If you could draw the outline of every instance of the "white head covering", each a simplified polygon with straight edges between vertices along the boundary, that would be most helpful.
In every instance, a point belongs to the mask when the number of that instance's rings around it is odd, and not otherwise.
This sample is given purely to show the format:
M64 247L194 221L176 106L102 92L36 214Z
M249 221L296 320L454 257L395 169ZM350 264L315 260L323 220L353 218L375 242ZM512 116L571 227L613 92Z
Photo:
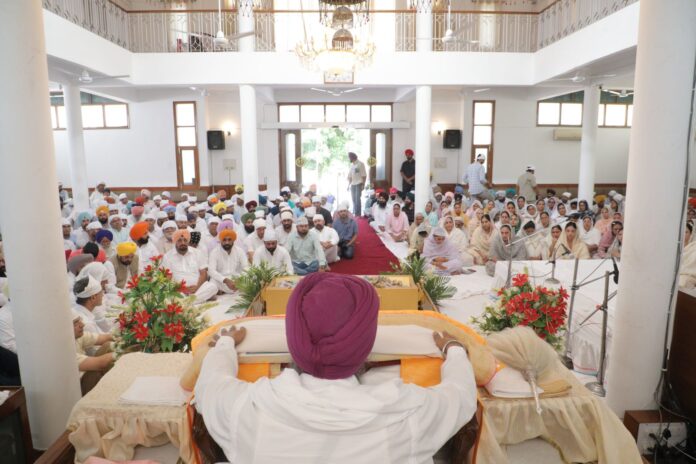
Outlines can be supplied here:
M338 205L337 211L347 211L349 210L348 205L347 203L343 202Z
M222 216L222 220L234 220L234 215L230 214L225 214Z
M117 215L119 219L123 220L127 220L128 219L127 215L126 215L122 213Z
M267 224L264 218L258 218L252 222L255 229L257 229L263 227L263 228L267 227Z
M88 230L98 230L102 229L102 227L101 223L97 221L93 221L88 224L86 228Z
M155 195L153 198L153 201L159 201L157 200L161 201L162 199L163 198L159 195Z
M183 214L176 214L175 217L175 221L189 222L188 221L187 216Z
M290 192L290 188L287 186L283 186L285 187L281 188L281 192Z
M318 222L316 221L325 222L323 215L319 214L315 214L313 217L313 222Z
M305 213L305 214L308 218L308 219L313 217L316 213L316 208L312 206L313 207L307 207L304 209Z
M208 221L209 226L210 224L215 223L219 224L221 221L219 217L213 216Z
M163 211L159 211L157 214L157 219L164 219L168 218L168 214L167 213Z
M71 225L70 221L66 218L62 218L61 222L62 224L62 226L71 226Z
M281 220L285 220L289 219L292 220L294 217L291 211L285 211L280 214Z
M100 282L90 275L86 276L89 279L88 284L85 289L81 292L75 294L79 298L88 298L97 294L102 291L102 287ZM82 276L82 270L80 274Z
M301 217L297 219L296 224L299 225L308 225L308 220L306 216L301 216Z
M102 263L94 261L84 266L78 275L76 280L82 279L89 276L93 278L99 283L108 279L108 272L105 266Z
M128 198L126 194L125 193L121 193L118 197L119 200L126 199Z
M197 202L197 197L195 196L188 196L188 200L189 202L193 202L193 203Z
M175 221L167 220L169 221L165 221L162 226L162 230L165 230L171 228L176 229L177 227L176 223Z
M277 241L278 240L276 232L272 229L268 229L264 234L263 242Z
M254 214L257 219L260 218L264 218L265 216L265 214L263 210L258 210L254 212Z

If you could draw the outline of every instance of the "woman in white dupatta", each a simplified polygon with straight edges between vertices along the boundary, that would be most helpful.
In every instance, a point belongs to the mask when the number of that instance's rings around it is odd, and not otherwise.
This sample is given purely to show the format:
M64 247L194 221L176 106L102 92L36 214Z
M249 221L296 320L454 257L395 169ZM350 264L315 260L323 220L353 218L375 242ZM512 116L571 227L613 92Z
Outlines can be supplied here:
M563 251L559 250L556 254L556 259L573 259L577 258L582 259L590 259L590 254L587 245L579 238L577 231L577 225L573 222L568 222L565 226L564 231L559 240L560 246Z
M582 226L580 229L580 239L587 245L590 255L594 257L597 253L601 237L600 231L596 228L594 226L592 217L589 215L585 215L582 220Z
M473 256L476 264L485 264L488 260L492 238L497 234L497 230L493 225L489 215L483 215L481 219L481 224L471 235L469 247L467 252Z
M440 227L437 227L432 230L431 234L425 241L423 252L422 256L426 259L426 263L431 270L437 274L446 275L455 275L460 273L463 266L463 264L459 257L459 252L452 242L450 242L444 229Z
M469 244L468 238L464 232L455 226L454 220L451 216L447 216L444 221L443 227L447 234L448 241L454 245L459 252L460 258L464 266L470 266L474 264L473 258L467 251Z

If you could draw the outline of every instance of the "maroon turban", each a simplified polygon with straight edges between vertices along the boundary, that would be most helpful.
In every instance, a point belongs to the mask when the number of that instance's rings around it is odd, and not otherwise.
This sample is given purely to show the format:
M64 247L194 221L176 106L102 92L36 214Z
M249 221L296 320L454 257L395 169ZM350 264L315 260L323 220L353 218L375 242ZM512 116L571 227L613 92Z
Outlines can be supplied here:
M289 351L296 364L305 372L318 378L331 379L340 379L349 377L355 374L366 360L373 346L377 330L379 299L374 287L364 279L353 276L324 273L315 273L304 277L292 292L287 306L286 319L286 334Z

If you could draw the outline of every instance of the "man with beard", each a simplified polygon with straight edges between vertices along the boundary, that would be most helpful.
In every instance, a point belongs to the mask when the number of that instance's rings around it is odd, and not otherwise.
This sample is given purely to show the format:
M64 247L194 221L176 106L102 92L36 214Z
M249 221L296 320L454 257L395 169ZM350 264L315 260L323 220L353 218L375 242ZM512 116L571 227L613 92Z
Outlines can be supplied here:
M109 211L109 207L105 205L103 205L96 208L96 213L98 222L100 223L102 228L107 228L108 226Z
M149 224L149 228L148 230L153 241L157 242L156 241L163 236L161 229L157 224L157 220L155 216L151 213L143 214L143 220Z
M248 256L248 260L251 261L254 253L257 248L264 246L263 238L266 228L267 224L264 218L256 218L253 222L254 229L255 229L254 233L249 234L244 241L244 248L246 251Z
M392 186L389 190L389 197L387 202L387 206L390 210L395 203L397 203L401 206L403 203L403 201L401 197L397 188Z
M109 229L112 233L114 237L114 243L117 244L129 241L129 231L123 227L123 222L127 217L123 214L118 214L110 217L109 220Z
M72 228L69 220L63 217L62 222L62 233L64 241L64 250L68 250L73 251L77 248L71 238Z
M106 186L105 182L101 181L96 185L96 189L90 194L89 201L91 207L96 208L99 203L104 200L104 190Z
M361 199L362 191L364 187L367 175L364 163L360 161L355 153L349 151L348 155L350 162L347 178L349 185L348 189L351 193L351 197L353 205L353 213L356 217L361 215Z
M314 228L317 234L325 255L327 263L332 263L339 260L338 253L338 246L339 238L337 233L333 228L325 226L324 217L320 214L315 214L313 217Z
M293 213L289 210L282 212L280 216L281 218L281 224L275 229L278 239L279 245L285 246L287 239L290 234L296 230L294 222L294 217Z
M75 222L75 227L72 233L73 241L76 244L77 248L81 248L90 240L89 235L86 229L90 223L92 215L88 212L82 212L77 215Z
M183 281L185 286L183 293L188 294L195 294L197 303L201 303L208 300L217 294L218 289L213 283L207 282L208 275L207 271L208 265L204 255L196 250L189 247L189 243L191 238L191 233L185 229L180 229L174 232L173 237L175 248L165 254L162 263L163 267L170 269L172 273L172 277L174 281Z
M218 226L222 220L216 216L212 216L207 223L207 227L202 239L206 248L209 252L219 245Z
M164 223L168 220L168 214L163 211L159 211L155 214L156 220L156 226L161 232L161 228Z
M312 204L315 209L315 215L318 214L322 216L324 220L324 224L327 226L331 226L333 221L332 215L327 209L323 207L322 202L322 196L317 195L312 198Z
M144 221L137 223L130 229L130 237L135 242L138 247L137 253L139 260L139 272L143 272L146 267L152 263L151 258L160 255L161 253L153 243L149 241L149 224Z
M91 222L87 225L86 229L88 236L88 243L92 242L96 243L96 235L98 231L102 230L102 227L100 223L96 221L92 221L94 222Z
M408 218L409 223L413 223L414 219L414 208L413 206L414 196L413 192L408 192L404 198L404 203L401 208L403 213L406 214L407 220Z
M262 263L266 263L271 267L275 268L280 271L290 275L294 274L293 264L289 253L285 247L279 245L278 239L275 231L269 230L264 235L264 247L261 247L256 250L253 257L253 265L258 266Z
M129 279L133 276L138 274L139 262L139 258L136 253L138 249L136 244L132 242L124 242L116 245L116 255L109 260L113 266L116 278L115 286L121 289L124 289Z
M370 222L370 226L379 234L385 231L387 215L387 194L384 192L380 192L377 197L377 201L372 207L372 213L373 221Z
M162 237L156 242L156 246L160 254L164 254L174 248L174 243L172 239L174 233L177 229L176 223L173 221L166 221L162 227Z
M164 207L163 211L167 214L167 220L175 220L176 214L176 207L172 205L169 205Z
M223 230L220 234L220 244L210 252L208 266L211 282L215 284L219 292L228 293L232 293L236 290L234 279L246 270L249 266L249 262L243 250L234 244L237 237L236 231L229 230Z
M237 233L238 238L237 239L238 246L240 246L246 253L247 251L245 243L245 239L255 231L254 222L256 218L254 213L245 213L241 218L241 227L238 228Z
M290 234L287 241L286 247L291 257L295 274L300 275L304 275L315 272L326 270L326 259L316 231L310 231L307 217L303 216L297 220L296 227L296 231Z
M177 229L182 230L188 229L189 225L188 219L186 214L177 214L174 219L176 223L177 227Z
M414 152L410 149L406 149L404 153L406 160L402 164L400 172L402 179L402 192L406 193L415 190L415 167Z

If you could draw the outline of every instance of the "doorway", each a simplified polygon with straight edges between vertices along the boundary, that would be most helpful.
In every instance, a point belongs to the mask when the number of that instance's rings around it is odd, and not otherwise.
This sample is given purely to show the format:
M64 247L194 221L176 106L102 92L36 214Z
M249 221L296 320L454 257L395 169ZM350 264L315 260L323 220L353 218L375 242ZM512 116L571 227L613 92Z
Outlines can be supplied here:
M368 173L367 185L377 188L387 188L391 186L392 134L391 129L366 129L347 127L324 127L322 128L286 130L280 130L280 174L281 186L288 186L295 192L305 192L314 184L318 193L333 197L333 203L337 205L342 201L350 201L350 194L347 181L348 153L353 151L365 165Z

